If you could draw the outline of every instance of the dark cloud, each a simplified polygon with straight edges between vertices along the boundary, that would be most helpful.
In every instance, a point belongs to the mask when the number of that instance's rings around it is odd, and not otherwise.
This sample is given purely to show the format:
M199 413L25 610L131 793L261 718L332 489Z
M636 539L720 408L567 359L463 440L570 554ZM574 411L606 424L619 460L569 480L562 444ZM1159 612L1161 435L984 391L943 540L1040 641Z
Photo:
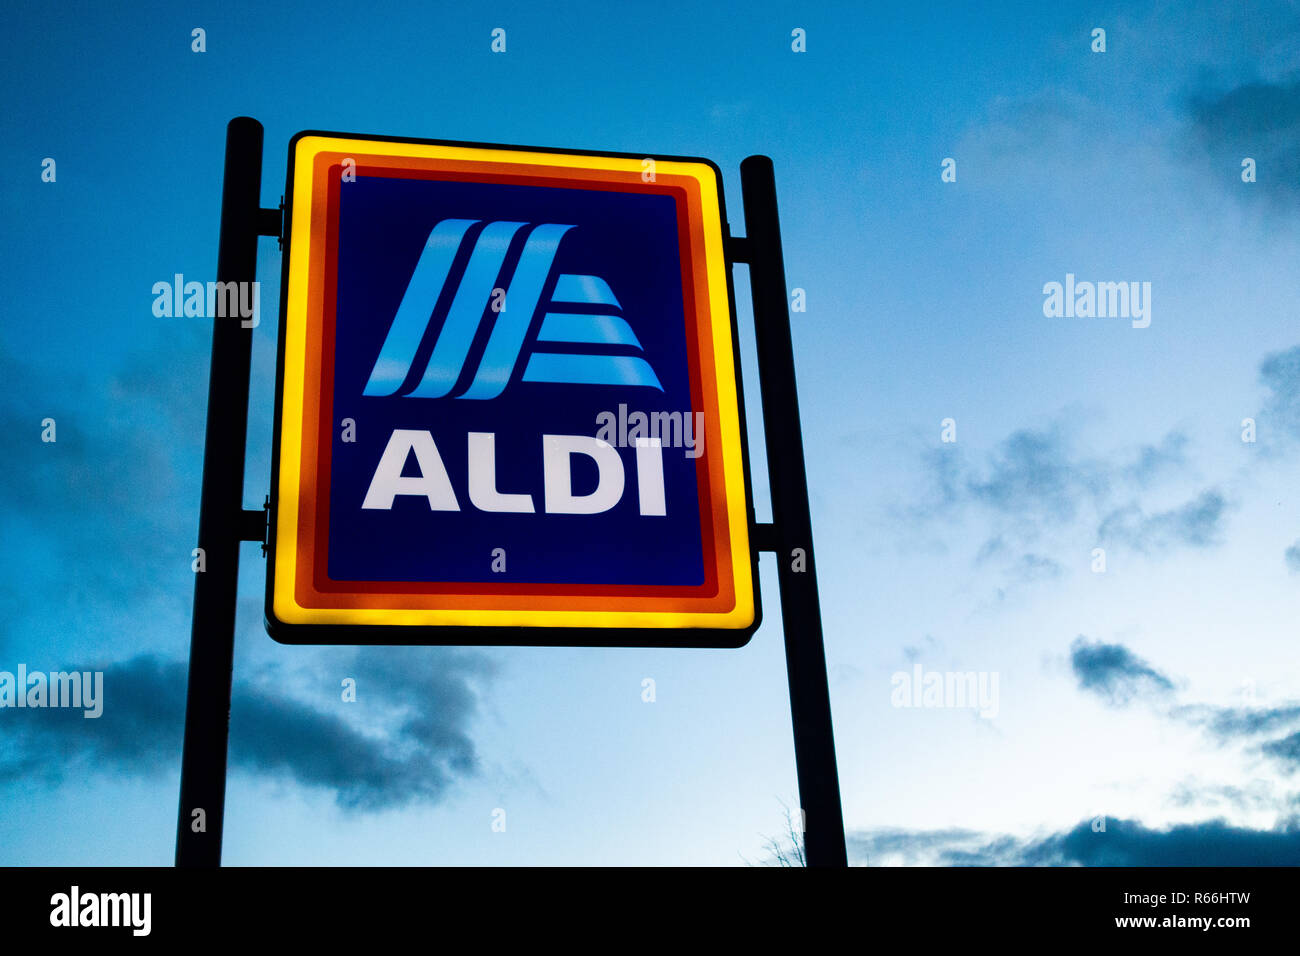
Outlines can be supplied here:
M1104 543L1117 542L1146 553L1164 551L1177 546L1204 548L1218 543L1228 505L1222 493L1212 489L1203 492L1194 499L1179 507L1168 511L1147 514L1136 504L1113 510L1102 519L1098 528L1098 538Z
M321 707L306 703L268 678L236 681L231 694L230 761L232 768L333 792L337 803L348 810L373 811L417 802L436 803L455 780L477 771L477 757L468 729L477 712L477 685L492 676L493 668L485 658L445 648L363 648L334 675L319 679L326 689ZM179 769L187 667L182 663L142 654L122 663L77 670L104 670L103 715L87 720L78 709L9 710L10 731L0 748L0 783L29 775L55 783L74 770L146 776ZM340 682L347 676L357 681L357 702L343 703Z
M900 856L908 863L926 862L929 858L961 847L976 848L987 842L987 836L980 831L957 828L919 831L900 828L878 828L873 830L853 831L846 834L846 843L850 860L858 865L875 865Z
M102 381L30 368L0 349L0 427L12 437L0 478L0 511L12 541L18 534L37 536L52 558L36 566L38 576L7 601L0 641L9 646L37 615L82 630L102 620L106 629L134 620L157 621L157 605L184 617L194 582L189 560L196 534L207 368L206 333L196 324L174 329L165 355L140 353ZM230 763L234 769L332 792L340 806L361 811L439 800L453 780L474 772L478 763L468 728L477 708L476 685L491 674L485 659L444 649L367 648L343 662L324 699L309 704L268 678L236 680L232 692ZM179 771L187 668L172 658L148 654L88 668L104 671L104 716L87 720L79 709L15 710L6 713L8 733L0 741L0 781L12 783L23 776L54 783L70 771L144 775ZM340 701L339 680L356 677L359 698L354 705ZM57 442L41 442L41 420L56 419ZM139 647L139 634L123 626L123 639ZM57 585L61 600L51 608L48 596Z
M1232 826L1218 819L1154 830L1137 821L1106 818L1104 831L1095 830L1093 821L1085 820L1070 829L1044 837L1025 839L957 829L928 831L879 830L851 833L848 842L852 861L873 864L891 854L908 864L967 866L1272 866L1300 864L1300 827L1293 822L1273 829L1252 829Z
M1300 829L1293 824L1277 829L1259 830L1232 826L1220 820L1178 825L1162 830L1149 829L1136 821L1107 819L1105 832L1095 832L1091 821L1083 821L1067 832L1021 846L1019 852L1020 862L1030 865L1136 866L1261 866L1296 865L1300 860Z
M1224 707L1200 704L1186 705L1172 708L1168 716L1204 730L1220 745L1244 745L1280 764L1282 769L1288 773L1300 768L1300 731L1258 743L1258 738L1286 732L1300 724L1300 703L1284 702L1274 706L1248 707Z
M1292 546L1288 547L1284 553L1284 559L1289 570L1294 573L1300 573L1300 540L1297 540Z
M1258 738L1290 731L1300 723L1300 703L1289 701L1272 706L1245 707L1190 704L1171 706L1162 711L1166 717L1202 729L1220 746L1241 745L1278 763L1288 773L1300 768L1300 731L1261 742ZM1081 689L1095 693L1112 706L1125 706L1140 697L1164 697L1174 689L1174 681L1122 645L1090 642L1081 634L1071 645L1071 666Z
M993 458L986 474L970 476L965 480L965 490L971 498L1001 512L1018 515L1028 513L1038 517L1062 520L1070 520L1075 514L1080 498L1104 496L1108 482L1104 467L1095 462L1071 458L1068 447L1058 427L1043 431L1023 430L1015 432L1004 441Z
M1267 201L1292 214L1300 194L1300 81L1285 82L1251 82L1220 92L1201 91L1190 98L1189 112L1196 139L1210 162L1213 173L1245 201ZM1241 181L1241 161L1248 156L1257 163L1257 181L1251 185Z
M1222 742L1248 737L1283 729L1300 720L1300 704L1284 704L1273 707L1218 707L1206 705L1189 705L1171 710L1171 715L1186 722L1202 727Z
M1172 679L1122 645L1089 641L1080 634L1071 645L1071 666L1081 689L1096 693L1112 705L1127 705L1140 696L1164 696L1176 687ZM1244 707L1188 704L1170 706L1161 712L1168 718L1202 729L1219 745L1241 743L1254 744L1257 738L1287 730L1300 724L1300 702L1286 701L1273 706ZM1258 751L1287 760L1295 745L1284 740L1276 740L1255 747Z
M1148 696L1167 693L1175 687L1172 681L1122 645L1088 642L1081 634L1071 645L1071 666L1081 689L1097 694L1113 706L1127 704L1140 694Z
M1300 704L1288 702L1272 707L1245 708L1192 705L1174 709L1172 716L1204 729L1221 745L1244 743L1275 762L1288 774L1300 768L1300 730L1293 730L1300 722ZM1279 733L1283 736L1257 743L1256 738Z
M1190 477L1189 438L1182 430L1170 430L1158 442L1143 444L1127 452L1092 457L1075 451L1068 418L1042 428L1019 429L1008 436L980 466L953 445L928 450L922 458L930 487L925 503L912 509L911 519L951 519L967 510L981 510L991 519L985 540L975 557L980 563L997 557L1016 583L1056 576L1061 566L1042 552L1044 538L1081 518L1095 521L1097 540L1154 556L1181 548L1206 549L1220 544L1233 505L1224 489L1209 486L1176 507L1155 511L1143 499L1152 486L1168 478ZM1269 393L1259 417L1260 435L1300 440L1300 348L1266 355L1259 368L1260 380ZM1284 556L1289 567L1300 572L1299 540Z
M33 585L16 594L7 614L8 625L21 634L34 617L81 631L101 620L128 620L138 616L144 604L161 599L181 608L193 586L190 552L196 539L206 371L180 345L186 335L177 331L176 354L136 355L121 374L99 381L66 371L36 371L0 349L0 428L8 437L5 468L0 469L0 514L13 540L39 536L39 559L24 568ZM56 442L42 442L42 420L54 419ZM47 596L56 589L62 599L51 604Z
M1279 827L1258 830L1232 826L1219 819L1155 830L1136 821L1108 818L1101 832L1090 819L1059 833L1028 839L957 828L923 831L886 828L851 833L848 838L851 860L870 865L899 862L910 865L1254 866L1300 864L1300 794L1276 795L1269 781L1257 779L1243 785L1182 783L1170 797L1175 806L1219 807L1225 804L1239 811L1271 810L1285 815ZM1280 764L1288 774L1300 768L1300 702L1287 702L1271 707L1218 707L1200 704L1176 706L1160 711L1169 718L1201 728L1220 744L1243 744ZM1094 693L1113 705L1127 704L1140 696L1164 698L1176 688L1172 679L1122 645L1091 642L1081 635L1071 645L1071 666L1081 689Z
M239 765L262 773L284 773L303 785L335 790L339 805L352 809L374 810L414 802L437 802L456 777L470 775L477 770L477 756L467 728L477 709L476 684L494 673L491 664L482 656L441 648L389 648L365 647L331 679L331 694L338 713L358 712L356 721L298 705L275 688L245 686L232 705L232 756ZM356 679L357 703L340 703L340 683L345 676ZM362 720L383 734L361 734L354 725Z
M26 775L56 783L70 773L90 770L108 774L147 775L172 767L179 771L187 668L183 664L145 654L123 662L106 665L95 663L57 669L67 671L103 671L103 710L100 718L84 718L83 710L70 708L15 709L4 712L8 730L0 747L0 782L9 782Z
M1273 433L1286 438L1300 439L1300 345L1288 350L1268 355L1261 363L1259 373L1261 383L1268 389L1269 395L1260 417L1260 439L1265 440Z
M926 506L917 510L918 516L949 518L965 506L982 509L995 523L976 557L979 562L998 557L1014 580L1021 582L1053 577L1062 569L1052 558L1028 549L1039 545L1044 532L1070 524L1082 515L1100 521L1100 532L1115 540L1154 552L1178 545L1200 547L1213 543L1228 505L1222 493L1210 488L1182 507L1168 512L1147 515L1137 503L1116 508L1114 501L1120 493L1136 494L1164 479L1187 473L1189 438L1179 430L1170 431L1155 443L1144 444L1131 451L1098 458L1077 453L1065 422L1044 428L1018 430L1006 438L981 466L971 464L953 445L929 451L925 459L931 490Z
M1162 830L1150 829L1135 821L1107 819L1105 832L1095 832L1090 821L1083 821L1067 832L1024 846L1020 858L1028 865L1143 866L1261 866L1296 865L1300 860L1300 829L1293 824L1277 829L1252 829L1232 826L1220 820L1178 825Z
M1285 737L1264 743L1260 748L1261 752L1279 762L1288 773L1300 770L1300 732L1294 732Z
M1124 474L1137 484L1145 487L1159 477L1172 472L1176 473L1187 468L1188 464L1186 452L1190 440L1183 432L1171 431L1157 445L1145 444L1139 448L1133 461L1123 468Z

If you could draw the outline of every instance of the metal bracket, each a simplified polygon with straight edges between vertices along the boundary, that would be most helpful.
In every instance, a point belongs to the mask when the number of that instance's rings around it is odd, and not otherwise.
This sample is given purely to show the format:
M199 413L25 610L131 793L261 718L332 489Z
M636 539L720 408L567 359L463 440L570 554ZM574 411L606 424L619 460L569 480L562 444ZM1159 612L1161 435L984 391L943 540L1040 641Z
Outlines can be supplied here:
M765 523L755 523L751 526L752 538L755 550L762 552L770 552L774 553L778 551L777 528L774 523L767 522Z
M270 508L269 494L265 500L263 508L259 510L243 509L240 514L240 541L256 541L261 544L263 558L267 553L267 548Z
M726 257L733 263L751 263L750 241L744 237L726 236L724 240L724 249Z
M257 219L257 232L259 236L272 236L276 238L281 249L283 248L283 214L284 206L282 197L280 206L273 208L259 208Z

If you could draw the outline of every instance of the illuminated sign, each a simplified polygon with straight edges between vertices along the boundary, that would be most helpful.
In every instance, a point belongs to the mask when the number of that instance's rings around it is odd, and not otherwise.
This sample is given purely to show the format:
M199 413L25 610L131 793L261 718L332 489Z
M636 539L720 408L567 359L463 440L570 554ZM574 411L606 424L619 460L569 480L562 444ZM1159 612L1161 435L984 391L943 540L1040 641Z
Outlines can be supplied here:
M756 566L749 534L750 507L720 175L707 161L391 139L309 131L290 143L275 440L275 468L266 615L271 634L283 642L740 646L757 627Z

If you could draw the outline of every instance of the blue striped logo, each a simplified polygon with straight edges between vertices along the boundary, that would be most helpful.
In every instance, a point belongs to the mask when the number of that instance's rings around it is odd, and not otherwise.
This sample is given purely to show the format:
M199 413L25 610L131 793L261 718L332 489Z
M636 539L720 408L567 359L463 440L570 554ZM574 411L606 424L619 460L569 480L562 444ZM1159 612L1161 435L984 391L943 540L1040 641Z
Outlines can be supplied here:
M574 226L501 221L487 223L481 230L457 282L440 331L421 378L402 392L421 343L434 319L435 306L451 279L451 270L468 231L482 220L446 219L434 226L428 237L363 392L364 396L448 397L460 379L472 345L486 316L493 322L481 359L468 387L455 398L484 400L498 397L507 386L517 366L562 238ZM664 388L647 361L626 350L644 351L606 281L593 275L559 274L536 335L536 344L523 368L523 382ZM490 307L509 248L517 235L526 230L527 237L504 294L504 308L493 312ZM574 353L563 348L572 345L603 350Z

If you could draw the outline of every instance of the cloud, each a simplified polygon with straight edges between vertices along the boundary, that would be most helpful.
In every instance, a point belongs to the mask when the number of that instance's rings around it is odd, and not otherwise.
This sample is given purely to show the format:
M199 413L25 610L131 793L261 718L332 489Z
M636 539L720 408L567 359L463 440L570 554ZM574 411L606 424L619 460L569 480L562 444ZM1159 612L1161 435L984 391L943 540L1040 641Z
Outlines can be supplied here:
M1300 732L1294 732L1285 737L1264 743L1260 748L1261 752L1282 764L1286 772L1290 773L1300 769Z
M66 371L38 372L0 348L0 378L7 383L0 397L0 429L8 437L5 468L0 469L0 515L12 544L7 578L22 574L31 584L15 591L5 621L15 634L38 632L48 622L75 635L91 632L102 623L155 616L160 603L180 611L194 585L189 562L197 531L202 424L202 393L206 374L180 345L186 335L177 332L176 355L140 354L119 374L99 381ZM54 419L56 441L42 442L42 421Z
M922 655L927 653L932 654L939 652L942 648L942 644L932 634L926 633L922 642L914 645L904 645L903 654L909 662L914 663L921 659Z
M1259 373L1260 381L1268 390L1269 394L1261 416L1261 425L1269 426L1280 435L1292 439L1300 439L1300 345L1288 350L1270 354L1261 362Z
M1216 167L1234 169L1236 174L1229 178L1218 176L1240 197L1247 200L1259 197L1290 213L1300 195L1300 81L1245 83L1223 92L1200 91L1190 98L1188 110L1195 138ZM1256 160L1257 182L1244 185L1240 180L1241 162L1246 156Z
M1243 745L1279 763L1283 771L1289 773L1300 769L1300 730L1259 743L1256 738L1290 730L1300 724L1300 703L1288 701L1273 706L1233 707L1197 704L1171 706L1163 712L1166 717L1204 730L1219 745ZM1081 634L1071 645L1071 666L1081 689L1097 694L1112 706L1125 706L1140 697L1163 697L1175 689L1174 681L1122 645L1090 642Z
M1220 491L1211 488L1178 508L1148 515L1136 504L1113 510L1102 519L1098 528L1098 537L1103 543L1118 542L1146 553L1165 551L1179 545L1196 548L1209 547L1219 542L1222 523L1228 507L1226 499Z
M994 517L996 524L978 556L981 561L1037 539L1043 530L1070 524L1081 515L1105 516L1113 533L1153 534L1174 541L1197 542L1196 531L1209 529L1196 521L1212 524L1226 506L1218 492L1209 489L1184 512L1145 517L1136 504L1117 509L1110 504L1118 493L1143 491L1164 478L1187 473L1189 438L1180 430L1169 431L1157 442L1107 456L1090 456L1077 452L1066 422L1055 422L1046 427L1018 429L999 444L982 465L969 465L953 445L928 451L924 459L931 489L926 506L917 510L920 516L951 518L960 507L977 507Z
M1068 831L1022 847L1019 859L1026 865L1142 866L1261 866L1294 865L1300 858L1300 829L1293 823L1274 829L1254 829L1232 826L1221 820L1179 825L1162 830L1150 829L1135 820L1107 819L1105 832L1094 832L1091 821L1083 821Z
M1112 114L1101 100L1086 97L1062 85L1042 88L1026 95L997 95L987 102L983 119L968 126L951 155L963 157L964 168L979 170L981 175L971 181L971 189L989 188L981 185L1015 183L1019 187L1032 187L1034 196L1051 196L1061 192L1062 167L1068 163L1070 183L1097 186L1112 178L1114 149L1121 140ZM1123 143L1126 149L1133 149L1133 142Z
M1039 581L1059 577L1063 571L1062 566L1057 562L1041 555L1026 553L1015 563L1014 570L1022 581Z
M1072 527L1077 519L1096 521L1095 533L1101 542L1118 544L1152 556L1182 548L1205 549L1220 544L1233 503L1224 488L1207 486L1176 507L1156 511L1141 500L1150 488L1167 479L1192 477L1188 436L1180 429L1169 430L1160 440L1129 451L1090 456L1076 451L1069 418L1044 427L1016 429L980 464L974 464L954 445L928 449L922 460L930 488L924 503L911 508L910 520L954 519L967 509L980 509L992 519L976 561L998 557L1017 581L1032 581L1057 575L1036 560L1054 561L1041 553L1043 537ZM1300 440L1300 346L1266 355L1259 365L1259 378L1268 395L1259 417L1262 435L1274 435L1285 440ZM1300 572L1299 540L1285 554L1290 569ZM1010 556L1022 553L1018 565Z
M1170 795L1169 802L1176 807L1184 808L1194 806L1203 809L1224 806L1239 812L1267 811L1278 808L1279 798L1269 782L1257 779L1244 786L1229 784L1205 784L1193 779L1180 783ZM1292 807L1300 806L1300 801L1294 795L1289 798Z
M1220 707L1205 705L1189 705L1174 709L1170 715L1192 724L1203 727L1222 742L1245 737L1250 737L1284 728L1300 719L1300 704L1284 704L1274 707L1243 708L1239 707Z
M1189 443L1188 437L1180 431L1170 431L1157 445L1145 444L1139 448L1134 460L1123 468L1123 473L1138 485L1145 487L1155 479L1168 473L1184 470L1188 465L1186 450Z
M1173 709L1170 716L1203 729L1221 745L1244 743L1279 764L1284 772L1290 773L1300 769L1300 732L1292 729L1300 724L1300 703L1286 702L1275 706L1247 708L1203 705L1189 705ZM1290 731L1280 737L1255 744L1256 737Z
M1219 745L1243 745L1277 762L1286 773L1300 769L1300 730L1258 743L1257 738L1290 730L1300 723L1300 703L1285 702L1274 706L1248 707L1228 707L1200 704L1171 706L1164 713L1168 718L1202 729ZM1173 680L1122 645L1089 642L1081 634L1071 645L1071 666L1081 689L1095 693L1112 706L1125 706L1140 697L1151 698L1163 697L1175 689Z
M962 467L957 449L951 445L945 445L941 447L926 450L921 457L925 471L932 485L931 491L927 496L928 506L917 510L931 517L946 511L963 500L963 492L961 486Z
M1289 570L1293 573L1300 573L1300 538L1292 546L1288 547L1284 553L1285 562Z
M1274 829L1249 829L1216 819L1157 830L1136 821L1106 818L1104 831L1095 830L1090 819L1062 832L1027 838L956 828L922 831L886 827L849 833L850 859L867 865L1150 866L1226 866L1295 865L1300 858L1300 794L1276 794L1268 780L1256 779L1245 785L1181 783L1169 798L1176 806L1227 807L1239 811L1279 810L1285 816ZM1157 711L1167 717L1203 729L1220 744L1244 744L1278 763L1287 774L1300 769L1300 702L1285 702L1272 707L1221 707L1199 704L1172 706ZM1070 646L1070 663L1081 689L1095 694L1113 705L1126 705L1141 697L1164 699L1176 689L1173 679L1122 645L1090 642L1081 634Z
M1127 704L1140 694L1149 696L1167 693L1175 688L1172 681L1122 645L1095 642L1090 644L1081 634L1071 645L1071 666L1081 689L1097 694L1113 706Z
M1060 563L1044 555L1031 552L1022 553L1017 557L1013 557L1008 543L1003 535L996 535L985 542L978 551L975 560L976 565L983 564L996 559L1004 568L1012 584L1032 583L1057 578L1063 574L1064 569ZM1000 590L1005 594L1006 588Z
M29 586L0 593L11 610L0 627L0 640L12 654L13 635L31 631L33 618L48 618L47 629L76 617L77 632L93 631L98 620L158 622L158 608L186 617L193 578L189 563L197 526L204 406L207 352L199 326L185 326L168 342L168 355L139 353L101 381L28 367L0 348L0 377L8 384L0 398L0 428L13 437L0 478L0 510ZM477 687L492 674L486 658L438 648L363 648L342 662L323 702L308 702L263 674L235 681L232 691L230 762L232 769L330 792L343 808L365 811L441 799L454 780L475 773L478 761L468 729L477 710ZM146 654L77 668L104 671L106 710L99 719L84 719L80 710L6 711L8 733L0 740L0 783L55 782L76 774L97 772L144 776L178 772L183 732L186 665L166 655ZM358 680L358 702L343 704L338 683L346 675ZM56 419L57 442L41 442L41 421ZM47 598L57 582L64 599L54 608ZM129 629L123 634L137 652L142 637ZM303 690L320 679L309 674Z
M906 865L919 864L933 865L934 858L959 848L976 849L988 841L988 836L980 831L957 828L918 831L899 828L877 828L869 830L851 831L845 835L849 858L854 864L872 866L901 861Z
M342 677L329 680L340 714L312 708L286 696L280 687L241 683L232 702L231 751L233 765L258 774L286 777L304 786L335 791L337 804L349 810L379 810L415 802L437 803L457 777L472 775L477 769L477 757L466 727L478 708L472 682L493 672L484 658L439 648L360 648L351 666L339 673L357 680L357 704L342 704L338 690ZM339 715L351 707L363 708L361 715L380 732L362 732L355 722Z
M1076 415L1039 427L1014 430L980 462L952 443L927 449L922 455L924 497L905 509L906 527L913 531L919 522L943 521L950 525L973 517L984 542L975 550L974 565L989 568L1001 579L993 594L999 603L1020 590L1065 577L1068 568L1077 567L1078 538L1085 534L1102 543L1114 542L1154 557L1181 548L1205 548L1219 543L1221 525L1231 506L1223 492L1209 487L1178 508L1148 514L1139 502L1146 491L1167 480L1193 478L1188 458L1189 438L1182 430L1169 430L1157 441L1094 456L1075 448ZM1060 560L1068 548L1071 559Z
M147 654L107 666L92 664L59 668L64 671L103 671L103 712L99 718L87 719L80 708L12 709L5 713L8 731L0 748L0 782L9 783L27 774L54 783L71 774L91 769L100 773L150 775L174 765L179 769L187 668L182 664Z
M1105 494L1108 482L1104 467L1098 463L1079 459L1071 460L1068 447L1059 427L1044 430L1019 430L1008 437L997 450L986 475L967 477L964 487L970 498L1004 514L1031 514L1039 517L1066 520L1073 518L1080 498L1086 496L1097 497Z
M1081 689L1096 693L1113 705L1127 705L1144 692L1149 696L1164 695L1176 687L1172 679L1122 645L1088 641L1082 634L1071 643L1071 666ZM1211 705L1198 703L1170 706L1165 713L1167 717L1204 730L1219 744L1234 743L1287 729L1300 723L1300 702L1286 701L1273 706L1244 707ZM1278 754L1287 753L1287 748L1279 743L1269 751Z
M339 672L321 681L328 688L326 708L306 703L269 676L236 681L231 692L230 763L233 768L266 778L290 780L304 787L333 792L337 804L347 810L374 811L420 802L437 803L456 779L474 774L479 764L468 728L477 712L477 686L494 673L486 658L445 648L360 648ZM0 748L0 782L10 783L28 774L54 784L73 773L97 772L146 776L178 770L182 744L187 666L183 663L147 654L104 667L103 716L86 720L79 709L10 710L11 729ZM340 689L343 676L357 679L357 703L342 703Z
M1023 838L959 829L920 831L889 829L852 832L848 838L850 857L856 863L900 862L909 865L980 866L1263 866L1294 865L1300 858L1300 828L1293 821L1273 829L1254 829L1232 826L1219 819L1158 829L1149 828L1137 821L1106 818L1104 831L1095 830L1092 820L1084 820L1068 830L1041 837Z

